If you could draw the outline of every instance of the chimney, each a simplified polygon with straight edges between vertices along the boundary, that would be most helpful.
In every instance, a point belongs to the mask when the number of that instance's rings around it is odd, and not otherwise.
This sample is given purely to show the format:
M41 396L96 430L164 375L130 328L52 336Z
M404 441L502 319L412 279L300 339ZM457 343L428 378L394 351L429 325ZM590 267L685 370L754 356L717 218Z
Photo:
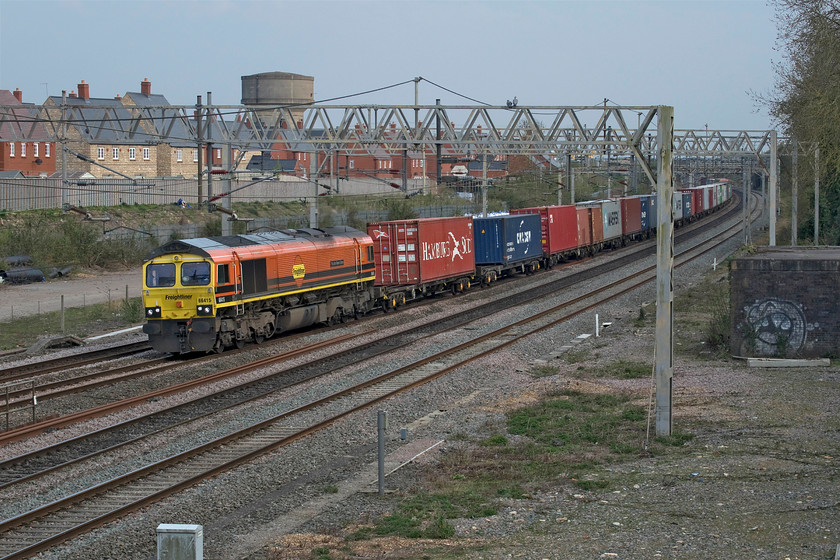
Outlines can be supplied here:
M115 95L115 99L117 100L121 100L122 99L120 94L116 94L118 95Z
M303 122L302 120L298 120L297 124L297 128L299 129L303 129Z
M149 78L144 78L144 79L141 83L141 94L145 95L147 97L151 95L151 82L147 79Z
M81 99L86 100L90 98L89 89L89 85L83 79L79 85L78 83L78 97Z
M71 90L71 91L68 96L70 98L76 98L77 96L75 91Z
M20 102L22 103L22 91L18 88L17 87L13 93L14 97Z

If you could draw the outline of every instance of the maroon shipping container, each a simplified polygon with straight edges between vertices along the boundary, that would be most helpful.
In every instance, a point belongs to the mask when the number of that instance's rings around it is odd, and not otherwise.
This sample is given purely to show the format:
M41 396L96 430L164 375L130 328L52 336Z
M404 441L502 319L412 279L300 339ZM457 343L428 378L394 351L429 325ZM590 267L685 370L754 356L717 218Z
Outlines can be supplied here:
M625 236L637 233L641 231L641 199L637 197L620 198L621 208L622 234Z
M373 240L376 271L375 286L414 286L473 275L475 271L474 242L471 217L454 217L399 220L368 224L368 234Z
M510 210L510 214L539 214L541 218L542 241L544 254L553 255L579 246L578 233L578 220L575 206L563 205Z
M578 241L581 246L588 246L592 244L592 225L590 217L591 212L589 208L576 208L578 229Z
M577 207L580 212L580 218L586 221L591 232L591 239L589 244L595 245L604 242L604 236L603 213L601 206L584 206L582 205Z
M685 189L691 193L692 197L692 214L696 214L700 213L704 211L702 191L703 190L695 188Z

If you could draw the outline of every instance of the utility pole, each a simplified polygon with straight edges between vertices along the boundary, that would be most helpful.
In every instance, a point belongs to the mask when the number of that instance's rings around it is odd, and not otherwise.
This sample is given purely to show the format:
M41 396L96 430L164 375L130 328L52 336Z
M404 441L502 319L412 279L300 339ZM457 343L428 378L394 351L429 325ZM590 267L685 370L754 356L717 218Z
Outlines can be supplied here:
M197 164L197 175L198 179L197 190L197 203L200 205L203 201L203 149L204 151L202 124L202 96L198 95L195 114L197 122L197 153L198 157Z
M440 186L442 169L441 168L441 162L442 148L440 140L441 140L441 129L439 111L436 111L436 183ZM440 99L436 99L436 105L440 106Z
M487 160L488 154L484 153L482 156L482 217L487 217L487 207L488 203L487 198L487 192L488 188L487 179L487 172L488 164Z
M794 137L793 142L792 167L792 205L791 228L791 246L796 247L798 242L798 168L798 142Z
M778 164L777 151L777 131L772 129L770 141L770 169L769 202L770 206L769 211L769 246L773 247L776 246L776 226L777 204L777 168Z
M222 162L221 160L222 169L227 172L223 177L220 188L223 195L221 202L222 207L230 211L230 216L232 213L231 173L231 146L228 144L224 144L222 150ZM222 226L221 230L223 236L228 236L232 234L232 222L226 216L222 216Z
M673 366L673 248L674 241L672 160L673 154L673 106L659 106L659 112L657 145L659 149L657 184L657 258L655 359L656 395L655 409L656 415L656 433L660 436L669 436L672 431L672 388Z
M814 189L814 203L815 209L814 216L815 214L814 223L814 245L819 246L819 231L820 209L820 199L819 195L820 185L819 147L819 144L815 148L814 168L815 166Z
M67 142L66 93L66 90L62 90L62 104L61 108L62 114L61 121L62 119L61 153L61 196L62 210L67 206L67 166L66 162Z
M212 134L213 121L212 110L211 92L207 92L207 116L206 120L207 140L207 161L206 165L207 183L207 195L208 201L212 199L213 195L212 186L212 169L213 157Z

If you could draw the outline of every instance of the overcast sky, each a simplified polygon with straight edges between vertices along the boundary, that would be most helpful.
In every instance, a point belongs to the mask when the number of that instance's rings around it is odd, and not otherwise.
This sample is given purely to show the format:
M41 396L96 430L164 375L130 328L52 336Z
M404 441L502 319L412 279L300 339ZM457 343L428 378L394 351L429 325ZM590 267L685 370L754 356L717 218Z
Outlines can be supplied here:
M520 105L585 106L603 103L605 98L618 105L673 105L676 128L765 130L773 126L765 109L757 107L749 92L769 93L773 84L772 63L779 60L773 9L764 0L572 1L357 1L137 0L131 1L53 0L0 0L0 89L22 89L25 102L42 103L48 96L76 90L81 79L90 84L90 96L108 98L139 90L144 77L152 81L152 90L176 105L192 105L210 90L214 104L238 105L241 101L241 75L278 71L314 76L315 100L328 99L400 83L420 76L464 96L497 106L516 96ZM381 92L342 100L346 104L414 104L414 83ZM425 82L420 85L420 104L474 104Z

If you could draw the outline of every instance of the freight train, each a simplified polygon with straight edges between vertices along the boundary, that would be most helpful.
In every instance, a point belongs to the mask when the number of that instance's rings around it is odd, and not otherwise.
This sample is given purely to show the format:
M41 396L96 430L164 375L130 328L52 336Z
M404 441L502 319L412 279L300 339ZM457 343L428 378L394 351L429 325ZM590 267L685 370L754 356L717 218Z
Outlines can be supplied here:
M461 293L476 284L486 286L511 273L529 274L570 259L617 247L656 234L656 195L641 195L578 204L517 209L500 216L411 219L369 223L366 233L346 226L317 229L304 229L170 241L153 251L144 262L143 299L146 321L143 328L155 350L166 353L217 352L270 338L278 333L320 324L334 324L379 309L388 312L411 300L444 292ZM731 198L731 184L723 182L674 192L674 220L678 226L714 211Z

